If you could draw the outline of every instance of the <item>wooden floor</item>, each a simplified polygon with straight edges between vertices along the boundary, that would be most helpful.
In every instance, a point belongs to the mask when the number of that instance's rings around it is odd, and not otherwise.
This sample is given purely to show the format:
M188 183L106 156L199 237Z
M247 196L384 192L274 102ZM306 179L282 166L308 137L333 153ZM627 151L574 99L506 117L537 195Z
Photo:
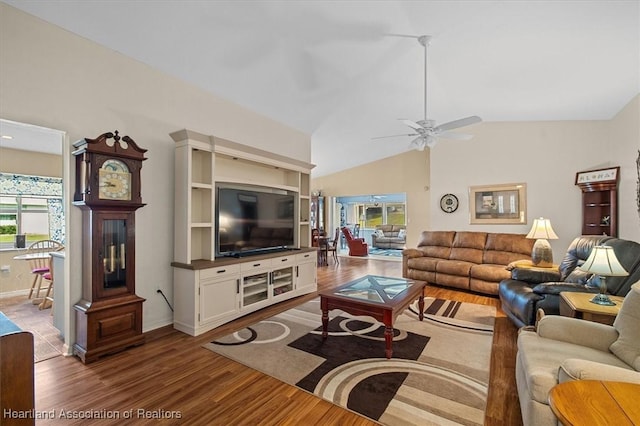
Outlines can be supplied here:
M223 425L240 424L370 425L375 423L316 397L293 386L288 385L202 348L202 344L263 318L269 317L315 296L310 295L273 306L235 321L198 337L192 337L167 327L147 333L147 344L102 359L86 366L73 357L57 357L36 364L36 411L41 412L55 411L55 420L37 420L37 425L60 424L60 414L109 417L120 416L112 421L103 421L98 424L155 424ZM491 378L486 419L486 425L522 425L514 375L517 330L499 309L498 299L427 286L426 295L498 307L491 363ZM325 290L367 274L401 276L401 262L341 257L341 264L318 268L318 290ZM88 424L87 419L67 420L63 424Z

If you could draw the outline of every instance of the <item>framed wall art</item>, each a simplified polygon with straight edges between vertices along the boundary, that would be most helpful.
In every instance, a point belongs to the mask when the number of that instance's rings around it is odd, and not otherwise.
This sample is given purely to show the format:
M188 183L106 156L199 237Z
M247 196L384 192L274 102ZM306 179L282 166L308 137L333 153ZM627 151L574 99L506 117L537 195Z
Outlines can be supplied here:
M526 183L515 183L513 184L485 185L486 186L471 186L469 190L470 224L526 224Z

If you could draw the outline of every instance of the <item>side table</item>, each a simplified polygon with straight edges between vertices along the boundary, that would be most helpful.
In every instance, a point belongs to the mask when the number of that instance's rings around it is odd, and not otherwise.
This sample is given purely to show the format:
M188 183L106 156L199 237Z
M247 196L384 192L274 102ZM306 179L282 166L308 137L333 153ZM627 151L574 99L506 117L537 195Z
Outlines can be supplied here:
M612 325L619 311L624 298L619 296L609 296L612 301L617 304L614 306L604 306L589 302L595 295L595 293L577 292L572 292L568 291L560 293L560 300L559 309L561 315L581 319Z
M626 425L630 426L640 424L640 406L637 402L637 396L640 392L640 385L630 383L587 380L578 380L559 384L553 387L549 393L548 402L553 412L561 423L566 426L573 425Z

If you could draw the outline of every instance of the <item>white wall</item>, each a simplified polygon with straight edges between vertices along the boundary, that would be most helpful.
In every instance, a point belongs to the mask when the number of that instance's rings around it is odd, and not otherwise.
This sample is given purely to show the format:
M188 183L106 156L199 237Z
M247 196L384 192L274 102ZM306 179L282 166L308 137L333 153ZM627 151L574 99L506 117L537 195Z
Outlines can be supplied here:
M619 237L639 241L637 225L638 221L635 205L635 160L640 142L639 134L638 96L620 113L620 117L610 121L504 122L487 122L465 129L476 136L471 141L448 141L439 143L431 152L431 229L446 229L500 232L527 233L534 218L542 216L550 219L559 239L551 241L555 261L560 261L571 241L582 232L581 190L574 184L576 172L604 167L621 165L622 180L619 188L620 214ZM470 225L468 186L520 182L527 183L527 225ZM439 198L446 193L454 193L460 200L459 210L452 214L443 213L439 208ZM635 220L635 229L631 223Z
M609 122L607 126L606 147L615 163L621 166L619 190L619 237L640 242L640 212L638 211L637 200L640 182L636 162L640 153L640 95L636 95L632 101Z
M142 147L148 149L142 171L142 196L146 206L137 211L136 269L137 294L145 299L143 325L144 331L172 323L172 314L161 295L155 292L159 287L172 300L172 272L173 242L174 144L168 133L185 128L310 162L310 137L189 85L64 30L0 3L0 114L2 118L67 131L67 145L85 137L93 138L107 131L119 130L122 135L129 135ZM66 253L70 256L71 284L76 299L80 298L81 238L81 211L75 207L67 207L70 226ZM68 173L71 158L65 158Z

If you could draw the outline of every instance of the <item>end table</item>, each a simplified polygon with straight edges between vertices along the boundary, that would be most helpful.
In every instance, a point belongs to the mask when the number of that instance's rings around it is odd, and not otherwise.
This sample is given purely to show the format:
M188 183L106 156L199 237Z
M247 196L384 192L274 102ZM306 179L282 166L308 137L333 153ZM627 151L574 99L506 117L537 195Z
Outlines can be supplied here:
M610 296L611 300L617 304L614 306L604 306L589 302L595 295L595 293L579 292L573 292L567 291L560 293L560 302L559 309L561 315L581 319L612 325L620 309L624 298L619 296Z

